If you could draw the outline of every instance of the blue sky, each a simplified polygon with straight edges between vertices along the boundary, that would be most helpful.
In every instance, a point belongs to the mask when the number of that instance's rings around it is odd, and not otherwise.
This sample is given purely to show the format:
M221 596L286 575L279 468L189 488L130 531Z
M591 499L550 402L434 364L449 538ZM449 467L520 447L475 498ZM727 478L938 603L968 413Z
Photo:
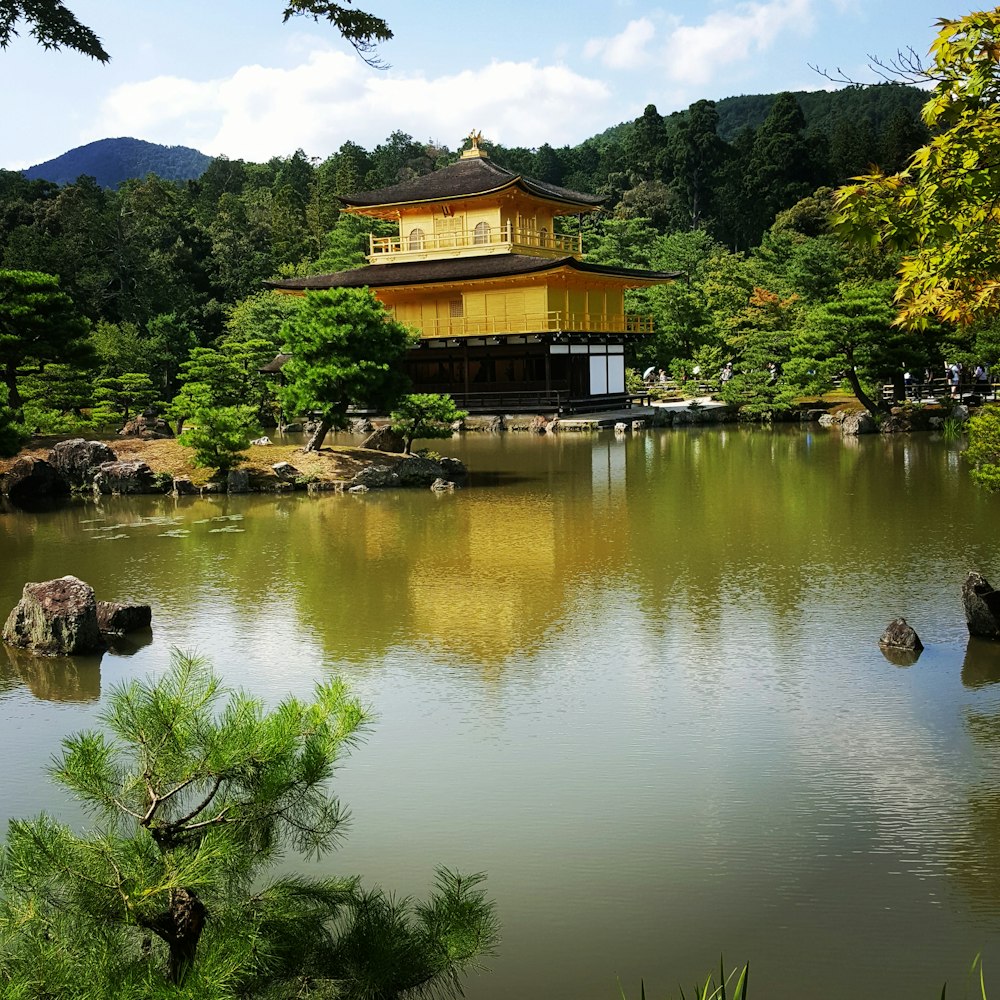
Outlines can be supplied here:
M970 8L944 8L940 0L673 0L667 4L634 0L504 0L361 0L361 7L386 17L396 37L380 48L389 70L371 70L332 29L300 19L281 24L282 0L67 0L67 5L101 37L113 60L104 66L74 52L45 52L24 33L0 54L0 92L4 94L0 166L16 170L98 138L128 136L251 160L291 154L298 148L323 159L348 139L370 148L396 129L455 148L473 127L505 145L573 144L614 124L638 116L649 102L665 114L703 98L829 87L809 66L839 67L852 78L869 81L868 54L889 57L907 45L925 54L939 17L959 17Z

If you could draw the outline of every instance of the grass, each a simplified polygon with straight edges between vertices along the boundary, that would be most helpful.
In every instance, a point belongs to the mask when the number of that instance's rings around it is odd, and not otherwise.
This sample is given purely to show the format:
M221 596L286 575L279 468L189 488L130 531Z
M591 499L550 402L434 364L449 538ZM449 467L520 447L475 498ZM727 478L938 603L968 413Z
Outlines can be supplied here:
M747 1000L749 976L749 962L740 969L734 968L728 975L725 970L724 960L720 958L719 986L710 975L703 985L695 984L690 1000ZM640 1000L646 1000L644 982L640 981ZM620 1000L628 1000L627 996L619 983ZM682 988L679 995L679 1000L689 1000Z
M303 452L301 446L276 444L269 446L251 446L246 453L246 460L241 467L248 469L254 485L265 486L270 482L278 482L271 466L279 462L289 462L308 480L347 481L362 469L395 457L382 452L347 446L331 446L312 453ZM145 461L154 472L165 472L176 478L188 478L197 486L206 484L212 477L212 470L197 468L191 462L193 450L182 446L174 439L145 440L134 438L118 438L106 442L121 461ZM16 457L0 460L0 474L8 470L19 457L31 456L45 459L56 442L64 437L33 438Z

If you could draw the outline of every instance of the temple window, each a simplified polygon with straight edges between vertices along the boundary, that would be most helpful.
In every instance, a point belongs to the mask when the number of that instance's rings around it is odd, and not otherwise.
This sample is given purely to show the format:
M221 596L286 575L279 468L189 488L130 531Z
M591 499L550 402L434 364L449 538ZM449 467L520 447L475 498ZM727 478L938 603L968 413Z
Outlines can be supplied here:
M490 227L488 223L484 222L481 222L476 225L474 232L474 244L485 244L489 242L490 232Z
M408 249L413 250L422 250L424 246L425 235L423 229L418 227L411 230L408 239Z

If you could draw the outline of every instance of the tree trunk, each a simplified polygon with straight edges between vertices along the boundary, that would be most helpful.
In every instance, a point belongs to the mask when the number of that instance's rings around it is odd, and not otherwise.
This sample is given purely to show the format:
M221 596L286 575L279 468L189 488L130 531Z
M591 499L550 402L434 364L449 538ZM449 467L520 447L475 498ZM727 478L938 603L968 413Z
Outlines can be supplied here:
M846 369L846 376L856 397L863 406L871 413L882 411L886 408L882 403L873 401L862 388L856 371L853 365L849 363Z
M319 422L316 429L304 448L304 452L319 451L325 439L332 426L332 422L324 416Z
M198 945L206 920L206 908L194 891L182 888L171 891L169 908L154 919L144 924L168 945L169 951L167 978L173 984L180 985L194 962Z
M5 369L3 379L8 391L8 406L13 409L18 419L23 419L23 400L18 391L16 366L12 364L8 364Z

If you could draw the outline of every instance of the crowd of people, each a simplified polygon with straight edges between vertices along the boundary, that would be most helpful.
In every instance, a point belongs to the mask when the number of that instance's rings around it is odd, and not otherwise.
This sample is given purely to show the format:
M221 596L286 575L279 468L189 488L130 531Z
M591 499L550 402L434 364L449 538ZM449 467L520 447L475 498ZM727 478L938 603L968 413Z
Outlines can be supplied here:
M985 397L995 393L989 366L980 362L971 371L959 361L944 363L942 375L930 365L916 375L907 369L903 374L902 380L905 399L919 400L928 395L937 395L943 381L953 399L959 399L963 394L972 393ZM647 386L660 385L665 387L671 380L665 369L650 365L642 375ZM722 389L735 376L734 362L728 360L717 375L718 384ZM780 367L772 360L768 365L768 384L776 384L780 374ZM697 380L701 377L700 367L696 366L691 371L690 377Z

